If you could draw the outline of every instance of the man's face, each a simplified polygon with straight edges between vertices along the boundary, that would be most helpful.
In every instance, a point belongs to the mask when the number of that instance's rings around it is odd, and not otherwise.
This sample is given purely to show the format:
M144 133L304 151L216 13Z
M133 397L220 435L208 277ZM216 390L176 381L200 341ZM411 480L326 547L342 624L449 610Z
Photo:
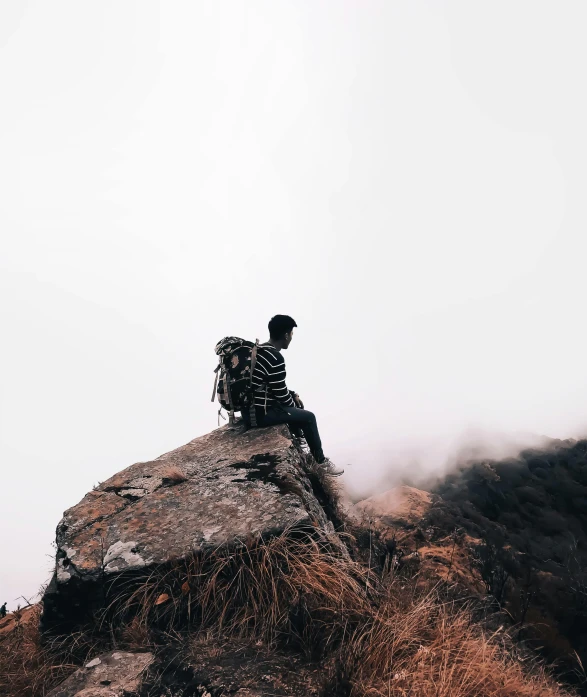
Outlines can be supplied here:
M294 329L292 327L292 330L288 333L286 333L284 338L285 338L286 343L284 347L285 348L287 349L289 346L293 338L293 333Z

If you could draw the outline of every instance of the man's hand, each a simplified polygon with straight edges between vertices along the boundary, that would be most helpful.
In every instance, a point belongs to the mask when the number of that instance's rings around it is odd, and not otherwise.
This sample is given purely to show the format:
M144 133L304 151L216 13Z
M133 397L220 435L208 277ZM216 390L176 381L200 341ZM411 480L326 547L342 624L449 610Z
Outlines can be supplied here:
M296 406L297 407L301 409L304 409L304 405L298 394L292 391L290 393L293 399Z

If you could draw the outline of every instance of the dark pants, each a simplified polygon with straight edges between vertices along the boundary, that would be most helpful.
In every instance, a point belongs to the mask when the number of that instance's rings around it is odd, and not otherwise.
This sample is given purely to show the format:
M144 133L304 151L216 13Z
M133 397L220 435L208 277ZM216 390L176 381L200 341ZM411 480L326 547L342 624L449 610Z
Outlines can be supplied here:
M316 419L314 413L307 410L295 407L279 406L273 406L268 408L266 413L261 409L257 408L256 412L257 416L257 423L259 427L265 427L287 423L295 434L300 430L302 431L310 450L316 461L320 463L324 460L324 456ZM246 424L250 427L250 418L248 412L243 412L242 415Z

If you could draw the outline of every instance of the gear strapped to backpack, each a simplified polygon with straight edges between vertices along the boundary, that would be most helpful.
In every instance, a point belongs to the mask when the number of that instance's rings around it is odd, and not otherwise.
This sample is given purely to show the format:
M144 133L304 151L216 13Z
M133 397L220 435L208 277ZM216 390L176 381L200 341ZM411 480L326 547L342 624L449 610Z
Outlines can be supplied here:
M249 411L252 426L257 426L254 402L255 387L252 380L257 358L257 352L260 344L257 339L255 343L236 337L225 337L215 346L215 352L219 357L219 364L215 370L216 376L212 398L212 402L217 398L222 408L229 412L231 424L234 420L234 412L239 411Z

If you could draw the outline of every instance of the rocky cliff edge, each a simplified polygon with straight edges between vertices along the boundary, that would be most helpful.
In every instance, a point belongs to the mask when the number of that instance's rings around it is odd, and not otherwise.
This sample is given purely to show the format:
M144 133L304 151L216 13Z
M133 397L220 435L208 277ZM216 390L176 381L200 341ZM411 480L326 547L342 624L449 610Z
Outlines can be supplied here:
M43 629L62 632L89 621L103 600L104 585L122 575L127 580L135 573L160 567L206 551L233 547L253 538L266 539L292 529L312 530L343 550L329 515L326 493L308 463L310 459L293 443L286 426L244 431L240 428L227 426L192 441L151 461L135 463L102 483L66 512L57 528L56 570L43 599Z

